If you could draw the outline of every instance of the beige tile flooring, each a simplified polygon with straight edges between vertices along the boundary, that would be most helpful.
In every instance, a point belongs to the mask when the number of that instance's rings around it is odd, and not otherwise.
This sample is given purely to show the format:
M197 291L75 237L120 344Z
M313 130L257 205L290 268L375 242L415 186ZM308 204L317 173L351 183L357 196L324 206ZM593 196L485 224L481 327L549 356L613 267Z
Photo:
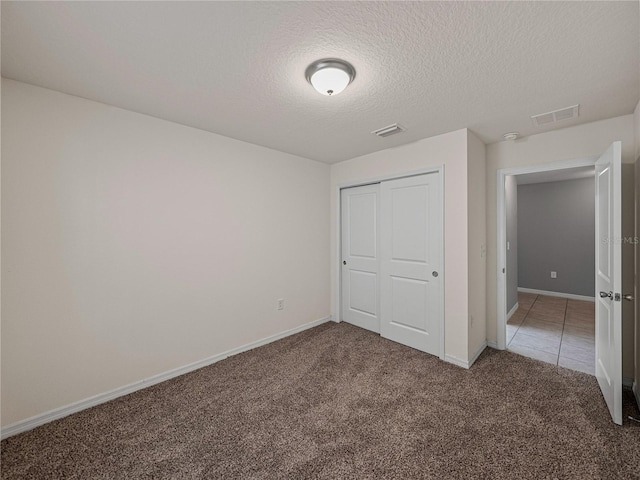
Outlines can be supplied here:
M513 352L549 363L595 375L595 303L519 292L518 297L519 308L507 322L507 349Z

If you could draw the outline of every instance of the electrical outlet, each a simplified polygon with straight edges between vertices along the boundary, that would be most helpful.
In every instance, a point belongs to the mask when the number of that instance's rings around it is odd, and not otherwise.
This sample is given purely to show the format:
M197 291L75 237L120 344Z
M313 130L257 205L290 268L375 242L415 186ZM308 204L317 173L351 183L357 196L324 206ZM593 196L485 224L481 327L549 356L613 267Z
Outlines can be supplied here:
M284 299L278 299L277 302L277 310L284 310Z
M553 271L551 271L551 277L552 279L556 279L557 277L557 272Z

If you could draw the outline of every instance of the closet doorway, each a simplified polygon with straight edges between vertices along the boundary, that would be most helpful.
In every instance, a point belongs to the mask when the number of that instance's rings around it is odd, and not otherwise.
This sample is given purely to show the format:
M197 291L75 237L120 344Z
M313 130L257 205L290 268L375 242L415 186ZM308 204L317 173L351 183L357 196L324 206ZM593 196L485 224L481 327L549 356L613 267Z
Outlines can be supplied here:
M442 355L443 311L442 291L443 281L443 257L442 236L443 203L441 173L437 172L383 181L367 185L341 189L341 319L357 326L379 333L386 338L437 356Z

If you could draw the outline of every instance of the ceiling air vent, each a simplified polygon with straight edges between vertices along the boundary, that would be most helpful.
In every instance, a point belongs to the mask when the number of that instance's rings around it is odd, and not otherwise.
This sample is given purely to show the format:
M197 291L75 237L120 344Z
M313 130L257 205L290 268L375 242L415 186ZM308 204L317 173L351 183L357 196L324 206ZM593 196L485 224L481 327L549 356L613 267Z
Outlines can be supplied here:
M400 132L405 131L405 128L397 124L394 124L387 126L377 130L370 132L380 137L386 137Z
M564 108L550 112L545 113L537 115L531 116L532 121L534 125L539 127L552 124L561 121L573 118L577 118L579 115L579 104L573 106Z

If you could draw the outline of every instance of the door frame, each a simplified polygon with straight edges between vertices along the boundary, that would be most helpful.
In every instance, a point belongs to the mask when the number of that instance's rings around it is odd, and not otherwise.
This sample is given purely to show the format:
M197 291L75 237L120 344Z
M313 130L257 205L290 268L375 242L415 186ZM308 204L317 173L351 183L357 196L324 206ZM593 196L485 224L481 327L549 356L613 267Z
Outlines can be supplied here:
M505 176L552 171L591 166L595 167L595 162L600 157L594 156L565 161L560 161L541 164L500 169L497 172L497 214L496 218L497 228L497 239L496 250L497 254L496 265L496 321L497 327L496 348L500 350L506 350L507 299L506 288L506 260L507 256L506 241L506 215L505 192Z
M445 191L445 184L444 180L445 170L444 164L432 167L400 173L392 173L385 175L358 180L354 180L338 183L335 188L334 194L336 209L336 217L334 244L336 253L334 278L335 282L334 294L336 299L333 315L333 321L337 323L342 322L341 314L342 310L342 277L341 273L342 249L342 216L341 193L342 189L374 184L386 181L433 173L439 173L440 193L442 202L441 231L442 259L442 286L440 294L440 300L442 308L442 315L440 321L440 351L439 358L445 361L445 283L446 269L444 253ZM378 268L381 260L378 255Z

